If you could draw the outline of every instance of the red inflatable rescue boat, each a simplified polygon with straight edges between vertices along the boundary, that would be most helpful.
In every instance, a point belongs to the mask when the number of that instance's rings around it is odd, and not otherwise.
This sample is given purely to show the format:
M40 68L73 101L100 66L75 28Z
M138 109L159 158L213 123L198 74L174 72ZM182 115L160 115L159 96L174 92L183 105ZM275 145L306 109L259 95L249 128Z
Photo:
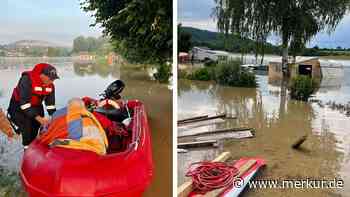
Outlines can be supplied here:
M143 104L136 100L127 102L128 107L133 111L132 125L132 131L124 150L122 151L101 156L93 152L56 147L52 148L42 144L36 139L24 153L20 174L24 187L30 197L76 197L80 196L127 197L134 197L141 196L150 183L153 172L153 168L151 144L150 133L146 112Z

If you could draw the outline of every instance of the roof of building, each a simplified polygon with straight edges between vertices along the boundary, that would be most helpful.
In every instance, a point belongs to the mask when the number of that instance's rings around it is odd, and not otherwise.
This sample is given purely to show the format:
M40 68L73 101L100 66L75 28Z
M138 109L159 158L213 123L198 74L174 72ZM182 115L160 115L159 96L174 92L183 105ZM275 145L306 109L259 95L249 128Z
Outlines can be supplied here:
M189 54L185 52L180 52L179 55L179 57L188 56Z
M225 51L213 50L214 53L218 55L223 55L228 56L229 54L229 53Z
M319 60L319 58L317 57L311 57L297 56L296 59L296 63L300 63L312 60ZM282 57L278 57L280 58L275 58L270 61L272 63L282 63Z
M210 50L210 48L206 47L202 46L204 47L200 46L195 46L192 48L203 50Z

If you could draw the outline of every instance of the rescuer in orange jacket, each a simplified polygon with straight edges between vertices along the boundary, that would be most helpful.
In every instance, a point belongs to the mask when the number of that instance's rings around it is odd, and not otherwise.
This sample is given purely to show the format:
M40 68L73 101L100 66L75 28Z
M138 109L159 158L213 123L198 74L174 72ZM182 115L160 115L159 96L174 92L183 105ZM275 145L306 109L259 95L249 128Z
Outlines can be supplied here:
M36 65L32 71L23 72L19 81L13 92L8 110L8 117L14 129L17 134L22 134L22 143L25 149L26 149L31 142L36 138L39 128L47 124L49 120L44 115L44 111L42 103L44 100L48 114L51 115L56 111L55 102L55 89L53 81L59 78L56 69L50 64L41 63Z

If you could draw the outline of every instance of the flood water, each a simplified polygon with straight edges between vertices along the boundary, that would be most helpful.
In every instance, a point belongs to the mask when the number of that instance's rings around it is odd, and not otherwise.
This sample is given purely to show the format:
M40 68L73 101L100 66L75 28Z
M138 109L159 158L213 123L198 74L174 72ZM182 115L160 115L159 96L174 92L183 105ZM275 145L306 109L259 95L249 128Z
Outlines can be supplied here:
M252 127L256 129L255 138L228 140L222 142L223 146L218 148L198 149L185 153L178 153L178 184L182 183L188 178L184 176L190 163L205 160L212 160L223 151L230 151L234 160L243 157L260 157L266 160L267 166L257 178L264 179L322 179L331 180L335 178L344 180L344 189L304 189L300 190L294 189L253 189L246 192L244 196L257 197L266 196L270 197L285 196L350 196L350 120L345 111L328 104L330 103L343 104L350 102L350 78L346 77L335 79L330 79L323 81L313 100L318 102L304 102L291 100L288 96L288 91L277 81L269 80L268 75L257 75L258 88L246 88L226 87L210 82L179 80L178 85L178 115L179 119L209 114L212 115L225 113L231 116L237 116L237 119L229 119L224 122L211 125L202 128L203 131L221 128L246 127ZM302 146L301 150L293 150L290 146L303 135L309 136ZM350 76L350 61L342 61L344 76Z
M73 97L77 97L88 96L96 98L112 82L116 79L121 79L125 82L126 86L122 94L123 99L138 99L144 102L147 111L152 133L151 133L154 167L154 176L151 185L146 192L144 196L170 196L172 191L172 153L171 149L172 137L172 96L169 84L159 84L152 79L150 69L127 67L118 65L110 66L96 65L87 67L83 67L73 63L72 59L68 58L51 58L47 59L33 58L8 58L6 59L0 59L0 107L6 109L13 89L19 78L21 72L31 69L35 63L44 62L48 62L54 65L57 69L60 76L59 80L55 81L56 91L56 103L59 108L65 106L68 100ZM19 168L22 155L22 150L20 141L8 142L2 133L0 136L0 169L17 172Z

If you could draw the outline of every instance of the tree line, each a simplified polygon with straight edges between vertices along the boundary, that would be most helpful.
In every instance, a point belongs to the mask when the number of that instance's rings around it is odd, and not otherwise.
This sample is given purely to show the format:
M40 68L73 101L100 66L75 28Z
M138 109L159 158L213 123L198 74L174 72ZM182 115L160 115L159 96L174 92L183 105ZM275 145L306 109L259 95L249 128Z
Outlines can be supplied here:
M213 13L214 17L217 21L217 27L219 31L226 34L237 35L243 38L249 38L257 41L257 43L265 43L269 35L274 34L278 35L282 41L282 66L286 70L288 62L288 55L296 56L317 33L324 31L332 32L343 18L349 9L350 0L261 0L215 0L216 6Z
M110 42L108 38L102 36L97 38L93 37L89 37L79 36L73 40L73 46L72 53L86 52L90 52L102 54L109 53L107 52L111 51L111 47Z
M235 53L257 53L261 55L268 54L282 55L282 45L274 45L267 42L263 45L259 45L256 41L248 38L244 39L234 35L224 35L223 33L197 29L192 27L182 27L180 23L178 26L178 52L189 52L193 46L207 47L214 50L222 50ZM343 48L339 46L335 48L322 48L317 45L313 47L302 47L299 51L295 51L295 55L304 56L350 56L350 48Z

